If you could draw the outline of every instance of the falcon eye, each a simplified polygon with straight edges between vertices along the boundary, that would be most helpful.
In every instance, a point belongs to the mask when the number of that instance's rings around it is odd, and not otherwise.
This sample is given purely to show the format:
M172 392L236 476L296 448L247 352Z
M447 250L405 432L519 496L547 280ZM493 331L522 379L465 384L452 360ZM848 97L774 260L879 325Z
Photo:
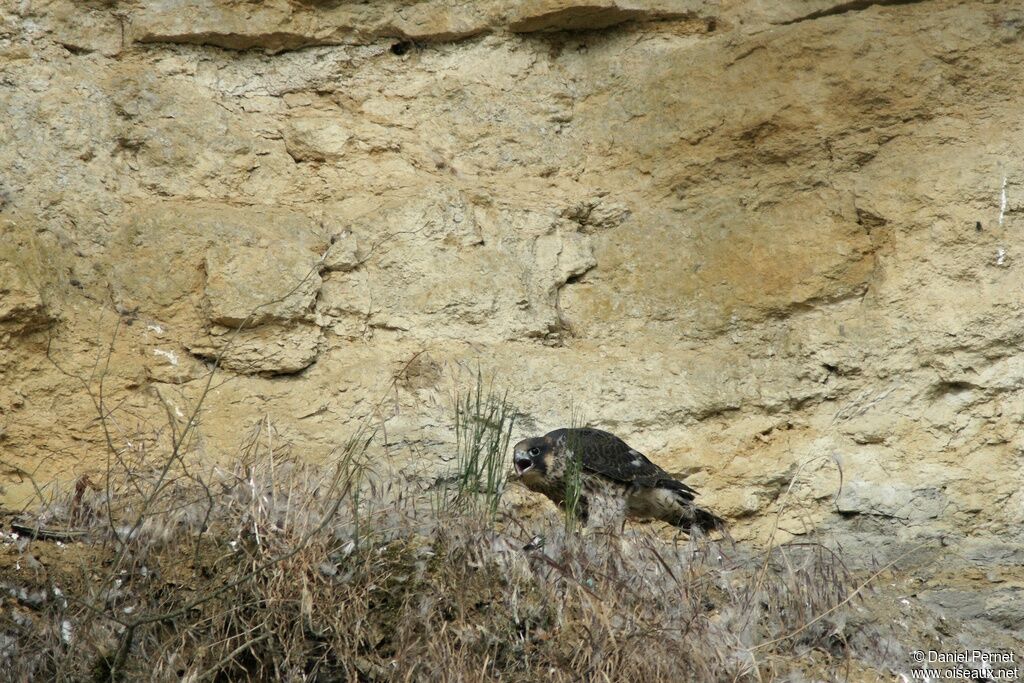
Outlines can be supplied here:
M529 455L535 457L539 455L540 454L540 450L538 447L534 447L528 450Z

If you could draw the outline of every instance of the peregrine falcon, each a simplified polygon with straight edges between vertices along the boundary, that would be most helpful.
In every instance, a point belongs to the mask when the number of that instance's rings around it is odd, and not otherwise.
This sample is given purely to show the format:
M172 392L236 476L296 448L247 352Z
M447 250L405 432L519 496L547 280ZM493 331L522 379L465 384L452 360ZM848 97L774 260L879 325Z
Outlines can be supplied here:
M625 517L644 519L658 519L680 528L688 533L695 527L705 532L713 530L725 531L725 524L721 518L694 505L695 490L670 475L639 452L611 433L591 428L562 428L542 436L522 440L513 448L513 461L516 473L527 488L545 495L558 505L564 507L567 489L566 473L571 472L575 462L579 472L579 498L576 511L589 526L597 516L605 523L621 524Z

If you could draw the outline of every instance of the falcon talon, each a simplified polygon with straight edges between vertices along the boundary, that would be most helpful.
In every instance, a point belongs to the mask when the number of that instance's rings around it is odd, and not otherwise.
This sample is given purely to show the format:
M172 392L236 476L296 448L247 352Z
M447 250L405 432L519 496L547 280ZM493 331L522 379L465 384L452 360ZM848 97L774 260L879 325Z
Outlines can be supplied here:
M694 504L696 491L664 470L611 433L591 428L562 428L544 435L520 441L513 449L513 462L516 473L524 485L531 490L545 495L561 508L566 506L567 478L570 457L579 462L578 504L574 506L578 516L589 526L600 518L602 526L621 529L625 518L644 519L658 519L690 533L693 528L706 532L714 530L725 531L725 522L720 517Z

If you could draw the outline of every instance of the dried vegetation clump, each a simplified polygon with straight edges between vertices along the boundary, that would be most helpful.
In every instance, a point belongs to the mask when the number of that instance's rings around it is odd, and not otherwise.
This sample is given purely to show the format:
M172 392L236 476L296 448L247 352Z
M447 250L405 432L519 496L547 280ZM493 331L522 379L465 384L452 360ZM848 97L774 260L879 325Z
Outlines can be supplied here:
M0 615L0 666L16 680L485 680L537 680L768 680L801 668L842 673L856 657L877 657L879 644L853 618L853 584L836 555L819 545L778 548L767 554L749 554L729 543L703 538L664 540L643 526L613 536L571 530L554 516L537 527L514 520L500 507L466 505L462 478L453 489L414 495L391 479L384 485L362 458L368 437L353 439L327 467L304 464L271 448L272 425L260 422L234 471L201 469L181 454L174 463L147 463L137 457L102 484L85 483L49 498L32 519L22 516L5 544L2 589L13 605Z
M477 378L476 387L456 398L453 470L426 487L382 470L367 454L375 434L357 433L320 466L292 456L268 418L257 422L229 469L202 464L194 438L201 402L183 428L109 441L110 459L102 480L83 478L64 490L38 486L36 507L17 516L2 544L0 585L8 607L0 613L0 667L12 680L293 681L474 680L620 680L759 681L806 673L819 678L844 678L852 668L884 662L886 642L860 616L856 604L861 591L836 553L815 542L750 552L726 540L659 536L652 527L628 527L615 535L582 528L556 515L535 522L518 518L502 499L509 435L515 411Z

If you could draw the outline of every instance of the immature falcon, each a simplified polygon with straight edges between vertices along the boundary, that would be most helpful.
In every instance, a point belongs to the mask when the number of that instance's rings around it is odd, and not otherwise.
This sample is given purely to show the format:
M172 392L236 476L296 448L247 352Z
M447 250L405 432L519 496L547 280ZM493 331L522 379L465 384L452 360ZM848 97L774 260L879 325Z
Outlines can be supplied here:
M562 428L542 436L526 439L515 445L513 455L514 467L522 482L530 489L545 495L562 508L566 498L567 488L566 473L573 470L574 457L580 474L578 511L582 519L589 524L598 516L605 523L621 523L625 516L642 519L658 519L678 527L689 533L692 527L705 531L725 529L724 520L694 504L695 490L673 477L613 434L592 428Z

